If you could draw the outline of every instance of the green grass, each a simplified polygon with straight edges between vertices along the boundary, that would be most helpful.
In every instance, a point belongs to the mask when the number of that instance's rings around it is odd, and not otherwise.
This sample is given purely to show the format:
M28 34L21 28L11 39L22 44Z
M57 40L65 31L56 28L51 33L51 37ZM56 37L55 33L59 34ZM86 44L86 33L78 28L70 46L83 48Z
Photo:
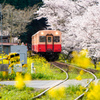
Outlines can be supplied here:
M9 86L5 85L0 85L0 100L31 100L32 97L36 96L43 91L43 89L39 90L33 89L35 88L24 87L24 88L20 90L14 87L15 86L7 85ZM66 95L60 99L60 100L73 100L78 96L85 91L85 88L81 87L83 88L79 88L82 86L78 85L75 85L77 86L71 85L73 86L70 86L66 88L65 87L65 91L63 91L64 92L62 93ZM39 99L38 98L35 100L59 100L59 99L55 98L52 98L48 93L47 91L46 95L43 96ZM60 90L59 93L62 92L62 90ZM53 94L58 94L56 93L55 93Z
M69 67L69 72L68 70L69 78L70 79L75 79L79 74L80 76L80 70L73 67ZM81 78L83 79L87 79L92 78L94 77L90 74L86 72L84 72L82 76L81 74Z
M80 85L76 85L76 86L73 85L65 88L65 92L62 93L66 95L65 96L60 98L60 99L59 98L60 96L54 98L52 97L51 97L47 92L45 96L41 96L43 97L39 99L35 99L37 100L73 100L77 97L86 90L85 89L85 88L80 89ZM51 95L55 94L56 96L56 93L54 93ZM61 92L63 91L58 91Z
M15 86L7 85L9 86L4 85L0 85L0 100L29 100L33 97L40 93L40 92L44 90L37 90L33 88L29 87L24 87L24 88L20 90L14 87Z
M68 71L69 79L76 79L77 76L80 75L80 71L82 71L78 69L70 66L66 68L67 73ZM94 77L90 74L86 72L85 71L83 75L81 75L82 80L83 79L89 79ZM65 63L64 59L62 62L61 60L57 62L61 62ZM68 63L66 64L70 64L70 65L72 64Z
M99 80L100 78L100 71L99 71L95 73L96 76Z
M52 69L52 73L53 73L52 77L54 78L51 79L57 79L58 80L65 79L66 78L66 74L64 72L57 68L53 66L51 67Z
M66 78L66 74L64 73L59 69L51 65L51 67L47 62L47 61L43 59L44 60L40 60L39 57L37 62L36 58L37 59L36 57L31 58L34 59L34 66L35 66L37 71L35 72L37 73L32 74L32 79L41 79L46 80L44 79L49 80L53 80L58 79L56 80L61 80ZM64 70L68 71L69 77L69 79L75 79L80 73L79 74L80 70L73 67L71 67L64 69ZM94 77L90 74L85 72L83 73L85 74L81 75L82 79L87 79L92 78ZM64 58L62 61L61 59L57 61L61 62L65 62ZM67 62L68 64L68 61Z
M63 72L59 69L51 65L42 57L36 56L38 57L35 56L33 57L28 57L27 60L28 68L27 69L27 73L30 73L32 78L32 80L38 79L39 81L39 79L44 80L57 80L55 79L60 80L61 80L66 78L66 74L65 73L61 73ZM15 73L11 75L9 73L7 76L3 76L3 72L0 72L0 78L1 82L3 80L14 80L16 76L16 74ZM31 63L34 63L35 70L33 74L31 74ZM23 77L25 73L22 73Z
M59 69L51 65L42 57L35 57L35 56L28 59L32 59L27 62L31 64L33 61L35 69L35 73L32 74L32 79L36 79L47 80L61 80L66 78L66 74L65 73L61 73L63 72ZM30 70L31 66L30 64L28 67L28 71L31 72L31 68Z
M79 72L81 71L73 67L72 67L68 69L70 70L68 72L69 76L69 79L75 79L80 73ZM73 66L73 65L78 67L78 66L69 62L68 60L64 59L64 58L64 57L62 57L64 55L61 54L60 56L62 56L56 61L64 63L66 63ZM85 71L83 75L81 75L82 80L83 79L87 79L92 78L94 77L90 74L86 72ZM90 66L86 69L95 69L93 64L92 66ZM96 71L95 75L99 78L100 78L100 76L99 72L97 73ZM63 59L62 59L60 58L63 58ZM97 65L97 67L98 67L98 66Z
M52 68L51 66L51 70L50 68L51 72L46 74L44 73L34 73L30 75L32 75L32 79L36 79L47 80L62 80L66 78L66 74L59 69L53 66Z
M7 76L3 76L2 72L0 72L0 81L5 80L14 80L16 75L14 74L10 75L9 73Z
M64 73L59 69L49 64L48 63L43 57L35 56L33 57L28 57L27 59L28 69L27 67L27 72L30 73L32 77L32 80L38 79L45 80L62 80L66 78L66 74ZM79 74L80 70L76 69L75 69L72 67L68 69L70 70L68 71L67 67L65 70L69 72L69 77L71 79L75 79ZM1 71L0 73L0 80L14 80L16 75L14 74L5 76L4 78ZM81 75L82 79L93 78L92 75L91 75L87 73L83 73L85 74ZM35 70L33 74L31 74L31 68L31 63L34 63ZM62 61L61 60L60 58L59 62L66 62L65 61L63 58ZM100 75L98 76L99 78L100 76ZM96 75L98 75L97 73ZM68 64L68 61L67 62Z

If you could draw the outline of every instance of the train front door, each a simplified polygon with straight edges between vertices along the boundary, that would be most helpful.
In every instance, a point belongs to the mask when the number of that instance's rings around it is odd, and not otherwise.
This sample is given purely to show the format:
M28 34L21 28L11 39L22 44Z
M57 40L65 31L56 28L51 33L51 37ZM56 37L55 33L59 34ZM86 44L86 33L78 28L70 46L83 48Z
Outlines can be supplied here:
M49 52L53 52L54 44L53 39L53 35L50 35L50 34L46 36L46 51Z

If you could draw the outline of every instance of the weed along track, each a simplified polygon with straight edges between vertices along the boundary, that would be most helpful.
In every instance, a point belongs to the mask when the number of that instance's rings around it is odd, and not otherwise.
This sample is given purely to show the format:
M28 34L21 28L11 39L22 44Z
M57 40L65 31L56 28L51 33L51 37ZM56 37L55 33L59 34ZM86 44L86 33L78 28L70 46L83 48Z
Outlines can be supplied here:
M91 72L85 69L74 66L72 66L80 70L82 70L90 74L94 77L90 82L86 84L85 88L86 88L85 92L78 96L75 100L77 100L82 99L85 93L88 92L89 88L87 87L89 86L91 82L95 81L96 82L97 81L97 77Z
M36 56L36 59L34 56L34 67L36 68L35 73L32 74L33 77L34 75L33 79L42 79L45 81L49 81L42 84L42 80L40 80L34 84L34 80L32 80L32 82L27 86L32 86L34 85L36 89L35 91L35 89L31 91L32 93L31 95L30 92L28 89L29 92L26 93L29 95L24 98L28 97L26 98L31 98L33 100L76 100L80 99L87 100L83 98L87 98L85 94L85 97L84 94L89 92L91 84L90 83L95 80L96 82L97 78L92 72L97 70L91 69L90 71L79 67L75 67L75 66L64 63L56 62L48 62L44 59L43 58L39 58L39 56ZM78 75L79 74L81 75L82 79L86 78L86 80L78 81L76 79ZM0 92L2 93L1 98L4 98L3 93L5 93L5 89L5 88ZM33 59L32 58L28 58L29 64L31 64L31 60L33 63ZM12 86L8 93L8 88L7 91L7 95L9 96L10 91L13 91ZM87 80L88 78L92 80L87 83ZM15 92L17 95L16 90L18 88L13 88L15 89ZM1 90L1 87L6 87L1 85L0 88ZM22 98L17 96L16 96L16 98ZM31 72L31 69L29 69L29 72ZM83 74L80 72L83 71L84 74ZM39 87L40 83L41 84L40 89ZM40 90L41 86L43 90ZM70 79L74 79L75 80L70 80ZM9 98L11 98L12 94L11 95ZM5 83L0 82L3 84ZM31 68L30 65L29 68ZM22 82L23 81L19 82L22 83ZM51 83L49 82L52 81ZM35 84L37 85L36 87ZM80 84L82 85L77 85ZM22 80L24 80L23 78ZM9 83L8 81L7 83ZM4 92L2 92L3 90ZM44 78L41 78L42 77ZM39 90L39 93L38 91Z
M38 98L41 98L44 94L50 90L51 90L60 85L66 81L67 81L67 83L69 82L66 80L71 79L72 79L71 73L73 75L73 79L75 79L77 74L81 71L79 70L84 70L82 71L87 72L83 75L86 75L88 72L88 74L92 76L92 79L87 83L85 83L84 87L85 89L78 95L77 95L72 99L77 100L78 100L83 98L85 93L88 92L89 88L90 87L88 87L90 83L97 80L97 77L91 72L85 69L71 65L63 63L57 62L48 62L52 65L54 66L52 67L56 67L60 69L62 74L62 72L66 73L66 78L65 79L54 86L48 88L44 91L38 95L32 98L32 100L34 100ZM80 86L81 85L78 85L78 89ZM69 99L67 98L65 99L63 100L65 100ZM76 74L74 74L75 71ZM69 100L71 100L70 98Z
M53 62L53 64L59 66L60 68L67 69L67 73L69 71L70 73L70 67L73 68L80 70L82 70L87 73L91 74L93 77L93 79L85 85L86 90L84 91L85 92L80 95L75 99L73 100L77 100L82 99L82 98L87 91L88 93L89 88L87 87L91 84L90 83L94 81L97 82L97 78L92 72L82 68L71 65L63 63L55 62ZM70 79L70 74L69 77Z
M56 62L48 62L54 66L60 69L62 72L66 73L66 78L62 81L57 84L45 90L45 91L43 91L43 92L36 96L32 98L32 100L38 99L37 98L39 98L43 95L48 91L51 89L55 88L57 86L68 80L69 76L68 76L68 73L64 69L61 69L66 66L64 64L57 65L57 63ZM62 67L62 68L61 68Z

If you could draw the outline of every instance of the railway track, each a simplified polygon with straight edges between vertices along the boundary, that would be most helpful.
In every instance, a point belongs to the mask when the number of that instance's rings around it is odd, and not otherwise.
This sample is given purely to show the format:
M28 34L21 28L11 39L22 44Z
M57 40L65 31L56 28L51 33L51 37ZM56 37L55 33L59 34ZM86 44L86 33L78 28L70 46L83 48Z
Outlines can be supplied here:
M90 82L85 85L86 90L83 92L85 93L83 93L73 100L77 100L82 99L82 98L84 95L89 89L88 88L89 84L93 81L96 81L97 79L97 77L91 72L85 69L74 66L63 63L55 62L48 62L51 64L63 71L65 74L66 72L66 79L59 83L54 86L47 89L38 95L32 98L32 100L36 100L34 99L39 98L43 95L48 91L51 89L52 89L61 84L68 80L69 77L68 72L69 71L68 68L70 66L77 69L82 70L85 72L89 73L90 74L94 77ZM66 69L67 67L67 71ZM65 69L65 70L64 71L64 69Z
M77 100L82 99L82 98L87 91L88 93L89 88L88 87L90 83L94 81L97 82L97 78L92 72L82 68L71 65L63 63L56 62L57 66L58 65L62 64L67 67L70 66L80 70L82 70L90 74L94 77L90 82L85 85L86 90L83 92L85 93L83 93L73 100Z
M84 91L85 92L80 95L75 99L73 100L77 100L82 99L82 98L87 91L88 93L89 88L88 87L91 82L95 81L96 82L97 81L97 77L91 72L85 69L74 66L72 66L78 69L82 70L89 73L90 74L94 77L90 82L85 85L86 90Z
M37 100L35 99L39 98L43 95L48 91L51 89L52 89L59 85L68 80L69 77L67 72L63 69L61 68L62 66L60 64L60 67L52 62L49 62L49 63L54 65L54 66L58 68L65 73L66 73L66 78L62 81L57 84L56 85L49 88L48 88L44 91L38 95L32 98L32 100Z

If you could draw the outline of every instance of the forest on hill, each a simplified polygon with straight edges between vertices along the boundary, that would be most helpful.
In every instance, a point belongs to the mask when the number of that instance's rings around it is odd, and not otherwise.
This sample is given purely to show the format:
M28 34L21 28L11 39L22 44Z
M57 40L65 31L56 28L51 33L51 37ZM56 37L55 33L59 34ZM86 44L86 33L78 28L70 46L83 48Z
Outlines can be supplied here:
M0 0L0 4L9 4L13 6L15 6L16 9L23 9L30 6L31 7L32 7L36 4L40 4L41 5L42 4L42 0Z

